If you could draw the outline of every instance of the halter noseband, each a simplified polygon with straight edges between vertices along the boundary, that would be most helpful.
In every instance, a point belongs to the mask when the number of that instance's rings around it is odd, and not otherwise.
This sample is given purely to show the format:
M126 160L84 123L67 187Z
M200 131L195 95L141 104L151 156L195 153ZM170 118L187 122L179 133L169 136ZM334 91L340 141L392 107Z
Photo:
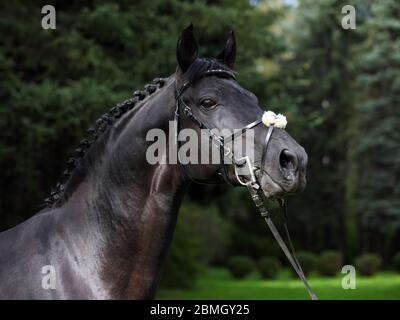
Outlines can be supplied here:
M180 129L180 120L181 116L180 109L180 105L184 106L184 114L201 129L206 129L209 133L210 137L213 142L219 149L220 153L221 167L218 171L218 177L222 177L226 182L230 183L228 173L227 165L224 160L226 157L230 157L234 166L236 179L242 185L246 186L254 203L262 216L265 220L273 235L295 271L303 282L312 300L317 300L317 297L308 283L300 264L296 257L285 220L284 224L285 230L291 249L289 252L285 242L276 228L265 205L267 200L263 192L255 174L255 168L248 156L243 157L239 159L235 159L232 149L225 146L225 142L231 141L242 135L248 130L254 128L264 121L258 119L242 128L226 138L215 134L209 127L194 114L192 110L182 99L182 95L187 88L192 84L188 80L179 90L175 86L175 94L176 104L174 118L176 128L175 137L177 152L179 151L179 143L178 136ZM221 69L205 71L201 77L213 76L217 76L222 78L235 79L233 72ZM262 153L261 166L263 166L268 146L274 127L275 126L269 124ZM244 165L248 166L250 180L247 182L241 180L237 171L237 167L243 167ZM190 176L185 167L179 160L179 152L178 154L178 163L185 175L190 180L197 183L210 184ZM279 199L279 204L285 219L286 217L286 206L283 199Z

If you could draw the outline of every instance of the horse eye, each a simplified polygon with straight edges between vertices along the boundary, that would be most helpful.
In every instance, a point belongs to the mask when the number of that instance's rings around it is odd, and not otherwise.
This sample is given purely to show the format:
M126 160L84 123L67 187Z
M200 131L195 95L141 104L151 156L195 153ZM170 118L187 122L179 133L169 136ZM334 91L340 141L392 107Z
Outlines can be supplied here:
M217 103L213 100L208 98L201 100L201 106L207 109L214 107L216 104Z

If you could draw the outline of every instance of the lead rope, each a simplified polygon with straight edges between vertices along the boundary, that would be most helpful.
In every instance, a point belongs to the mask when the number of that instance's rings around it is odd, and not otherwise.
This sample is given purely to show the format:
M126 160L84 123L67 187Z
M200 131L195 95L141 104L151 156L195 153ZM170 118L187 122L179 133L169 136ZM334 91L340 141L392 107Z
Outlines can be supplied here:
M292 249L293 253L290 252L271 218L268 211L265 206L264 201L264 197L262 193L259 188L257 189L250 183L246 185L252 199L259 211L261 216L263 217L272 233L277 242L299 277L305 285L306 289L312 300L319 300L309 284L295 255ZM293 250L293 246L289 235L288 238L291 247ZM285 224L285 227L288 235L289 233ZM282 210L284 208L281 206Z
M284 222L284 228L287 240L288 240L290 248L293 258L294 259L299 270L300 270L304 277L306 277L305 276L300 263L297 258L296 254L291 238L288 228L287 219L287 209L285 201L283 199L279 199L278 202L280 207Z

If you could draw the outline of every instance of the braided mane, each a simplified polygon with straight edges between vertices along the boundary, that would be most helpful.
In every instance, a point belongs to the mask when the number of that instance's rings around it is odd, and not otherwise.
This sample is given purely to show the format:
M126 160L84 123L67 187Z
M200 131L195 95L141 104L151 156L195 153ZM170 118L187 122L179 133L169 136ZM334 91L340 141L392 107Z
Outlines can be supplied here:
M96 140L100 138L104 132L106 132L110 125L115 123L125 113L133 108L137 102L144 100L145 98L164 86L168 78L155 78L151 83L146 85L143 90L138 90L133 93L133 97L119 103L98 119L93 127L90 127L87 131L89 137L82 139L77 147L68 159L67 163L67 167L63 172L63 177L62 182L58 182L55 188L51 192L49 197L44 200L43 207L51 207L59 202L63 197L66 186L75 170L79 168L86 155Z

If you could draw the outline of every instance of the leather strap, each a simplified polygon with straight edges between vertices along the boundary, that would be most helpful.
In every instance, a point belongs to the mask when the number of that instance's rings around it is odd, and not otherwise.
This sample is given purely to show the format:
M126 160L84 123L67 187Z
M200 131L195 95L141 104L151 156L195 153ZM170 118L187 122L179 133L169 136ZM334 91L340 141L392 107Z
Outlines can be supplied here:
M247 184L247 188L250 194L252 199L260 213L266 222L271 232L295 271L304 284L312 300L319 300L309 284L295 255L294 251L291 253L272 220L265 205L265 197L261 189L262 188L256 189L251 184ZM285 223L285 227L291 246L293 250L293 248L287 228L287 226Z

